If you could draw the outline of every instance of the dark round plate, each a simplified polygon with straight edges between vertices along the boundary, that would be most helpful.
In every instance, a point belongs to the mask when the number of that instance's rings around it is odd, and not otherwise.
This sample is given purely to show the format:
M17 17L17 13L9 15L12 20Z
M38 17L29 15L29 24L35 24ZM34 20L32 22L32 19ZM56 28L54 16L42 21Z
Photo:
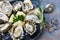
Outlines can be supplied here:
M21 40L33 40L37 39L37 38L42 32L44 28L37 27L37 29L36 34L35 32L32 36L28 35L24 37L25 38ZM3 35L0 34L0 39L5 40L13 40L8 32L6 33L1 34ZM31 0L34 7L36 7L40 6L40 1L38 0L39 1L35 0ZM12 4L17 1L24 1L22 0L16 0L14 1L10 1L11 5ZM39 23L38 25L40 25Z

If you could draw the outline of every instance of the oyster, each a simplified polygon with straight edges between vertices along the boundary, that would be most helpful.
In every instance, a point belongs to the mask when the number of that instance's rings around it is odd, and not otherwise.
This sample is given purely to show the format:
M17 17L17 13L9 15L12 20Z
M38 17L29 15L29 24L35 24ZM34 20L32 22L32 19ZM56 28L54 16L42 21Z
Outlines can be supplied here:
M52 13L54 11L55 5L53 4L48 4L45 6L44 13Z
M10 28L12 23L8 23L4 24L0 24L0 32L7 32Z
M8 18L5 14L0 12L0 23L2 23L5 22L3 23L8 22Z
M20 10L23 4L21 1L18 1L14 3L13 6L13 10L16 11Z
M26 23L24 28L27 33L31 35L33 35L36 31L36 25L35 25L31 23L28 22Z
M29 10L33 9L33 6L30 0L26 1L28 0L24 0L23 4L24 3L24 5L22 7L22 9L25 13L31 11Z
M3 2L5 1L0 1L0 12L2 12L8 16L10 16L12 11L12 5L7 1Z
M36 9L35 9L29 12L28 14L33 14L37 16L39 16L39 13L38 12L41 12ZM37 11L38 11L38 12Z
M38 17L34 14L29 14L25 17L25 21L29 21L37 23L40 23L40 21Z
M21 26L17 26L14 31L13 34L14 38L20 38L18 37L22 36L23 32L23 30Z
M21 21L17 21L19 22L15 22L13 25L13 26L9 32L13 39L14 40L21 38L22 40L23 36L23 32L24 34L23 29L23 27L22 27L24 23Z

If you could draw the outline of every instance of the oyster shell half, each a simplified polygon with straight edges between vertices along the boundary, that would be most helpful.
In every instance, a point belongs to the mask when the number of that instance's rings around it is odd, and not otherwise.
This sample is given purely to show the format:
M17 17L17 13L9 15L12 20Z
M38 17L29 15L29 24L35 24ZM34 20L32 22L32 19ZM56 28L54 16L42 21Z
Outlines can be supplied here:
M7 1L0 1L0 12L2 12L8 16L10 16L12 11L12 5Z
M25 13L31 11L29 10L33 9L33 6L30 0L26 1L28 0L24 0L23 4L24 3L24 5L22 7L22 9Z
M38 17L39 16L37 16L34 14L29 14L25 17L25 21L32 21L30 22L40 23L40 21Z
M22 1L16 1L13 5L13 10L16 11L20 10L23 4Z
M8 18L9 19L5 14L0 12L0 23L3 23L8 22Z
M19 22L14 23L12 27L9 32L11 36L13 39L13 40L17 40L20 39L18 38L23 39L24 34L23 36L24 31L23 33L23 27L22 27L24 23L21 21L17 21Z
M35 25L31 23L28 22L26 23L24 28L27 33L31 35L33 35L36 31L36 25Z
M8 23L4 24L0 24L0 32L7 32L11 27L12 23Z

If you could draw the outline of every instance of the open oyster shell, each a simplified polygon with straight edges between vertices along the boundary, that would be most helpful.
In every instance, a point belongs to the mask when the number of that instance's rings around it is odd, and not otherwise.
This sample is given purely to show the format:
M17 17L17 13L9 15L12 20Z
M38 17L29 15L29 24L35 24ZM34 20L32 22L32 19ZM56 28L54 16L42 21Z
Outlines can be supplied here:
M30 22L40 23L40 21L38 17L39 16L37 16L34 14L29 14L25 17L25 21L32 21Z
M4 24L0 24L0 32L7 32L11 27L12 23L8 23Z
M25 13L31 11L29 10L33 9L33 6L30 0L26 1L28 0L24 0L23 4L24 3L24 5L22 7L22 9Z
M24 26L26 26L24 28L27 33L31 35L33 35L36 31L36 25L35 25L31 23L27 22Z
M8 16L10 16L12 11L12 5L7 1L0 1L0 12L2 12Z
M13 39L14 40L18 40L20 37L22 39L24 35L23 36L24 31L23 33L23 27L22 27L24 23L21 21L17 21L19 22L14 23L12 27L9 32L11 36Z
M22 5L23 5L22 1L16 1L13 5L13 10L16 11L21 10Z
M0 23L3 23L8 22L8 18L9 19L5 14L0 12Z
M14 38L20 38L18 37L22 36L23 32L23 30L21 26L16 26L18 27L14 28L13 34Z

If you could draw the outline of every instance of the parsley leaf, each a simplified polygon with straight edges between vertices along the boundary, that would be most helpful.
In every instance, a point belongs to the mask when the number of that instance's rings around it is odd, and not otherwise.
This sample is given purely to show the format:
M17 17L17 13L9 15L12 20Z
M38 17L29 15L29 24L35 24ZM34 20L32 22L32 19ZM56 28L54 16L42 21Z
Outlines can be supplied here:
M14 23L20 20L23 21L24 21L24 18L26 18L22 15L18 15L17 17L14 13L13 23Z

